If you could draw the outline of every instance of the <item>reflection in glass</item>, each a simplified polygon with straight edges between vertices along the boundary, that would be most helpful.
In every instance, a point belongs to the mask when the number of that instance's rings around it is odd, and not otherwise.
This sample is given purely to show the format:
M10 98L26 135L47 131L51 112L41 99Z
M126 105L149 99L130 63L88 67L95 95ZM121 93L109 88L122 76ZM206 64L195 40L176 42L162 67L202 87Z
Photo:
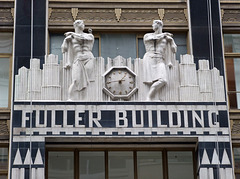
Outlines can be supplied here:
M240 34L224 34L224 46L225 52L230 53L240 53Z
M236 171L240 171L240 148L234 147L233 149L234 155L234 159L235 169Z
M146 152L144 151L142 152L137 152L137 163L138 179L148 179L146 178L153 179L161 179L163 178L163 174L162 157L162 152L158 151L154 151L150 152L151 151Z
M79 160L80 162L79 167L80 175L80 179L105 179L105 167L104 152L79 152Z
M106 59L108 58L106 57L114 58L120 55L126 59L130 57L133 59L137 58L136 57L136 34L119 34L109 33L107 34L101 34L101 56Z
M108 155L108 163L109 179L134 179L134 173L133 156L133 152L124 151L122 152L109 152Z
M7 175L6 174L4 175L3 173L1 176L0 174L0 179L7 179Z
M0 92L1 90L0 97L0 107L8 107L8 100L9 84L9 68L10 64L9 64L10 62L9 58L0 58Z
M233 58L235 59L229 58L227 58L225 59L226 63L227 74L228 90L229 91L228 94L229 94L230 108L236 108L240 109L240 58Z
M48 179L73 179L74 177L74 153L72 152L57 152L53 151L55 152L49 152L48 155Z
M8 148L0 148L0 170L7 170L8 166Z
M236 174L235 175L235 179L240 179L240 174L238 173Z
M11 33L7 33L3 32L3 34L1 31L0 36L0 53L10 54L12 53L13 41L13 34Z
M179 178L186 179L194 179L193 170L193 163L192 152L190 151L181 151L183 152L171 151L173 152L168 152L168 171L169 179L181 179Z

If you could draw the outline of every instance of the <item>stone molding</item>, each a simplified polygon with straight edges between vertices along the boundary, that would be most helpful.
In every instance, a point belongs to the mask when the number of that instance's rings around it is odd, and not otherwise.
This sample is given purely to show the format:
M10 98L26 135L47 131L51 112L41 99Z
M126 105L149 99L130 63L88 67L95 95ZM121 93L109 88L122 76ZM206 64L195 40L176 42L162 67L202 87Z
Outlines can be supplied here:
M139 30L139 27L149 29L152 27L148 25L150 25L154 19L161 19L166 27L179 27L188 29L188 22L186 13L186 9L182 8L178 9L174 8L168 9L170 8L160 8L162 9L154 8L94 8L65 8L49 7L49 28L58 29L62 29L64 24L65 28L72 27L72 23L77 19L85 20L84 21L86 25L94 29L106 29L106 25L111 29L118 29L116 28L122 29L122 25L129 29L135 28Z

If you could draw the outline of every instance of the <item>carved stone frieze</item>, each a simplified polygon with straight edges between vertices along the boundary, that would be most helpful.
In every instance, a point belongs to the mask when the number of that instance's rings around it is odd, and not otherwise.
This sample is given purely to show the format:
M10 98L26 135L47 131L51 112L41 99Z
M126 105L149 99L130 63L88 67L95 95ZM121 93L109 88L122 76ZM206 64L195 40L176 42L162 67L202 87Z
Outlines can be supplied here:
M78 8L72 8L71 10L73 19L76 20L76 18L78 14L79 10L78 12Z
M51 12L49 16L49 22L52 23L66 23L73 22L73 18L71 9L70 8L68 9L59 9L53 8L52 7Z
M122 12L122 16L120 22L129 23L153 23L151 22L155 19L159 19L158 12L158 10L156 9L123 9Z
M13 21L12 11L11 8L0 8L0 23L12 23Z
M163 21L166 23L187 23L187 20L184 9L165 9L165 15Z
M117 22L116 19L115 13L115 9L79 9L79 12L77 18L78 19L84 20L85 23L108 23Z
M233 121L232 128L232 133L233 135L240 134L240 120L231 120Z
M158 13L160 20L163 20L164 16L164 12L165 14L164 9L158 9Z
M129 24L129 26L142 25L147 25L151 24L154 19L160 19L167 25L176 25L187 26L187 14L186 9L157 9L159 8L154 9L144 8L146 9L120 8L107 8L103 9L99 8L95 9L91 8L79 8L75 7L73 8L49 8L49 25L57 25L61 26L62 24L72 26L73 21L78 19L82 19L85 23L87 25L91 24L92 25L100 26L105 25L111 25L115 27L115 28L119 25L125 24Z
M239 23L240 21L240 10L238 9L224 9L224 13L221 15L223 15L222 19L223 23Z
M14 8L11 8L11 12L13 19L14 17Z
M115 13L118 23L120 21L121 15L121 9L115 9Z

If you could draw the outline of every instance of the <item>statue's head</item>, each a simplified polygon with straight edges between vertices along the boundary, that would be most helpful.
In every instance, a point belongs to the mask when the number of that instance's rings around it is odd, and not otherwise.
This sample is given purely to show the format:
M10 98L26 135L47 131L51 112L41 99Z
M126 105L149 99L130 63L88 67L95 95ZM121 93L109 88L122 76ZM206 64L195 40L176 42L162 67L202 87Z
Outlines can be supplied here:
M163 22L160 20L154 20L152 26L154 31L156 31L161 28L161 30L163 26Z
M73 24L74 28L79 28L80 30L84 30L85 26L83 20L76 20Z

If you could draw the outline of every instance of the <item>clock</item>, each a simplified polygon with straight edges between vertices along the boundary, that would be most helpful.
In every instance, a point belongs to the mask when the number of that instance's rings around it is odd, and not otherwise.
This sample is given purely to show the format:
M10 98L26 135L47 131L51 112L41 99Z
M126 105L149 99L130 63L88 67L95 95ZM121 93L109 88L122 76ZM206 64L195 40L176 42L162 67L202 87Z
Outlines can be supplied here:
M114 66L116 67L112 67L104 73L103 78L104 76L104 86L103 91L110 96L113 100L118 99L128 99L137 91L136 84L136 75L132 70L125 66Z

